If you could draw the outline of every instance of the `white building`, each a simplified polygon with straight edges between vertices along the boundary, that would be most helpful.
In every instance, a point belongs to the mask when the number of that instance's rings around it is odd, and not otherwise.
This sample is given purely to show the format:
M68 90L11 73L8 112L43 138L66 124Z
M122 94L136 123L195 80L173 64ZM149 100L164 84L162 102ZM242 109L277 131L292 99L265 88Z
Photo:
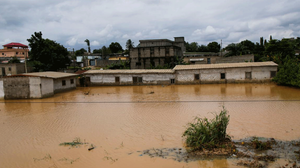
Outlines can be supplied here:
M29 73L17 75L6 77L3 79L4 99L14 99L43 98L53 96L55 93L73 89L77 88L76 87L76 80L77 74L68 73L54 72L38 72L34 73Z

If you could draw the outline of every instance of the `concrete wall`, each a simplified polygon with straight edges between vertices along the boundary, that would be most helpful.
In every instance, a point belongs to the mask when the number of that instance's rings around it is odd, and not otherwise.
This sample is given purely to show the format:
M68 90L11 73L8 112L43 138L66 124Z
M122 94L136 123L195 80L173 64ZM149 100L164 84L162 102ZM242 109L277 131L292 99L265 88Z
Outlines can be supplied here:
M54 95L54 81L53 79L45 78L41 78L41 95L44 99L44 97L49 97Z
M76 88L76 78L74 77L70 77L72 78L66 78L54 79L54 93L62 92L64 91L71 90ZM71 83L71 79L73 79L74 83L72 85ZM63 80L65 81L65 85L63 85Z
M30 98L29 80L29 78L25 77L15 77L13 78L4 78L3 80L4 98L7 99L18 99L22 98L27 99L25 98Z
M176 71L176 84L185 84L206 83L241 83L262 82L270 82L271 78L271 71L277 71L277 67L247 67L243 68L225 68L213 69L191 70L184 70ZM251 79L246 79L246 72L251 72ZM225 79L221 79L221 73L225 73ZM195 80L195 74L199 74L199 80Z
M169 84L171 83L171 79L175 79L175 74L97 74L93 75L88 75L86 76L91 78L90 79L91 85L95 85L93 86L100 85L135 85L160 84ZM133 77L142 77L142 83L133 83ZM116 82L116 77L119 77L120 81L118 82Z
M30 98L42 98L41 85L41 78L39 77L28 77L29 79L29 90Z
M22 73L25 73L25 64L23 63L15 63L11 64L0 64L0 76L14 75ZM2 68L6 69L5 70L5 74L2 74Z
M185 56L183 60L188 63L193 64L206 64L208 63L207 59L210 58L210 60L211 64L228 63L232 63L249 62L254 62L254 55L252 54L248 54L250 55L233 56L228 57L212 56ZM191 59L205 59L202 61L198 61L194 63L189 60Z

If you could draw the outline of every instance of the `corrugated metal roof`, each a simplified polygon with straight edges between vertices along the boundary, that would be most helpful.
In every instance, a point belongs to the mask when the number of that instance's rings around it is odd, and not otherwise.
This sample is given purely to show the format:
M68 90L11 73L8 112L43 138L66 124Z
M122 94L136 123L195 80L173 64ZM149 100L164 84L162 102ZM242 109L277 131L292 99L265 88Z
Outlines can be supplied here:
M51 78L55 79L69 77L78 76L77 74L69 73L57 72L53 72L50 71L46 72L42 72L26 73L18 75L13 75L16 76L27 76L38 77Z
M277 64L271 61L267 62L251 62L235 63L231 63L213 64L204 64L186 65L179 65L175 66L173 70L186 70L203 69L213 69L228 68L232 68L247 67L251 67L268 66L278 66Z
M82 73L85 74L143 74L141 73L146 74L156 74L154 73L161 74L169 73L173 73L175 72L171 69L134 69L132 70L128 69L125 69L121 70L90 70L86 72Z

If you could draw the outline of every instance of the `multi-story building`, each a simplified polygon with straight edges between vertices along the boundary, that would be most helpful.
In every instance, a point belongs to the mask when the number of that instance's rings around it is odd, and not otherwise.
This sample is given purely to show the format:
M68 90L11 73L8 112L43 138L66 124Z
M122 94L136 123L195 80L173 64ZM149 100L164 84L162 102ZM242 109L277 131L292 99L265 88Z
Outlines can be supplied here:
M10 44L3 45L4 49L0 49L0 57L2 60L11 59L12 57L16 57L23 60L26 58L24 57L28 58L28 46L25 45L20 43L8 43Z
M136 47L130 50L130 63L131 69L147 69L157 67L159 66L162 67L166 65L174 66L177 59L181 58L183 56L183 52L185 52L184 37L175 37L173 41L166 39L160 39L142 40L138 41L141 43Z

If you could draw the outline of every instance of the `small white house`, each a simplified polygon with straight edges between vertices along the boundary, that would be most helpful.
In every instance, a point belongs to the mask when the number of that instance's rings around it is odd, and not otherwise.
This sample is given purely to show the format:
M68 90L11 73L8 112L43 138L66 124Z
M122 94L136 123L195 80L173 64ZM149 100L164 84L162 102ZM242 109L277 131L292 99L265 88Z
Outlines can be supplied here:
M18 99L39 98L43 98L53 96L55 93L70 90L76 88L76 80L77 74L68 73L54 72L38 72L34 73L28 73L6 77L3 79L4 99Z

